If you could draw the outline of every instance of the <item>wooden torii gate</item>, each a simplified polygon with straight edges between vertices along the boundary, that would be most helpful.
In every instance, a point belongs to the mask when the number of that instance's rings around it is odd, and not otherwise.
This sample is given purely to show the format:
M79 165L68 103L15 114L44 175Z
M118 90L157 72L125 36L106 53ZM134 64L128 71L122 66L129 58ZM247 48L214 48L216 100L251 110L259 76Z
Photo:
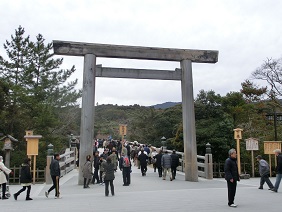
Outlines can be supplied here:
M192 62L201 63L216 63L218 60L218 51L206 50L177 49L165 48L146 47L100 44L60 41L53 40L54 54L58 55L79 56L84 56L83 83L82 104L80 144L80 154L79 158L80 164L84 164L87 155L92 155L94 128L95 83L95 77L129 78L144 79L180 80L181 80L182 100L183 125L184 145L185 177L185 181L198 182L197 153L194 105L192 69ZM113 68L105 68L101 66L96 66L96 57L116 58L135 59L170 61L176 61L180 62L181 69L177 69L172 71L162 70L135 69ZM78 184L83 184L82 169L80 165Z

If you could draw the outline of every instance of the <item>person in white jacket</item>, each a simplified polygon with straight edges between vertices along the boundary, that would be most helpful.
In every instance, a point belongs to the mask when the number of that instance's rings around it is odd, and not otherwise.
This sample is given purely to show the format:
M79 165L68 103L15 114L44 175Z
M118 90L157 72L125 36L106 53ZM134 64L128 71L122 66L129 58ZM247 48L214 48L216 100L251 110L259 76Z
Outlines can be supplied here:
M8 199L8 196L7 198L5 194L6 192L6 187L7 179L6 175L9 175L12 171L5 166L3 162L3 158L4 157L0 156L0 184L2 188L2 200Z

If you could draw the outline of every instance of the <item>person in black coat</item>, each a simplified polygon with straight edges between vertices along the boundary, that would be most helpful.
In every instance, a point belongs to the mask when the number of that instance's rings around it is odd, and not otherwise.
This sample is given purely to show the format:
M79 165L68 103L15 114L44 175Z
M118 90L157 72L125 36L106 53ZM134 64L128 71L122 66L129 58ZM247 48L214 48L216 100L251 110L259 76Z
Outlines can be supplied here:
M25 159L22 165L21 164L20 182L23 187L23 188L13 195L15 200L17 200L17 198L20 194L21 193L27 189L26 198L26 200L33 200L30 196L31 186L32 178L30 170L30 158L26 158L28 159Z
M171 168L172 175L172 179L174 180L176 176L176 172L177 168L179 165L179 156L177 155L175 150L172 151L174 152L170 155L172 159Z
M114 176L115 171L114 170L115 168L113 163L111 163L111 158L109 157L108 156L106 162L102 162L102 166L105 172L105 179L104 177L105 185L105 196L108 196L109 194L109 185L110 185L112 197L113 196L115 195L114 189L114 185L113 182L115 178L115 174Z
M138 157L138 159L140 162L140 164L142 176L146 176L147 168L147 164L148 156L144 153L144 149L141 149L141 153Z
M50 167L50 173L53 183L53 184L49 189L48 191L45 191L45 196L48 198L51 191L55 189L55 198L60 198L59 185L59 181L61 174L60 165L59 163L60 159L60 155L57 153L54 154L54 158L51 162Z
M231 207L236 207L238 206L234 204L235 195L236 193L237 181L240 181L239 172L238 174L237 158L237 154L235 149L230 149L229 152L229 158L226 159L224 167L225 177L226 182L227 180L228 194L228 205Z
M161 159L163 155L162 152L162 150L159 150L159 153L155 156L154 157L156 160L156 166L158 170L159 177L162 177L162 168Z
M94 174L92 179L92 183L95 184L95 180L96 178L96 183L98 184L100 183L99 176L99 168L100 164L99 151L96 151L94 155L93 164L94 170Z

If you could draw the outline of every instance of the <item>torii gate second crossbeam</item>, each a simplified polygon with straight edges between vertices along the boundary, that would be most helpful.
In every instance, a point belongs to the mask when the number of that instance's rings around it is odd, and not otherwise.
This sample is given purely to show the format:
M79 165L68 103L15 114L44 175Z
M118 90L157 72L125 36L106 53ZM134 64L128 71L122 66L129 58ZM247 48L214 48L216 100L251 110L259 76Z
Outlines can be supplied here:
M84 56L83 83L82 104L81 127L80 154L79 158L80 164L84 164L87 155L92 155L93 140L94 132L94 116L95 94L95 78L98 73L99 66L96 66L96 57L119 58L170 61L179 61L181 66L181 77L179 77L179 73L164 73L166 72L152 70L147 76L145 70L137 70L144 75L142 78L153 77L155 73L160 73L159 79L166 76L167 80L171 80L169 74L174 75L172 80L177 80L181 79L182 101L183 124L184 146L185 176L185 181L198 181L197 152L195 125L194 101L193 92L192 62L201 63L216 63L218 60L218 51L206 50L176 49L166 48L144 47L132 46L114 45L87 43L72 42L64 41L53 41L54 54L60 55L79 56ZM82 169L80 165L78 184L83 184ZM121 73L127 70L120 70L120 77L123 77ZM100 73L102 77L102 71Z

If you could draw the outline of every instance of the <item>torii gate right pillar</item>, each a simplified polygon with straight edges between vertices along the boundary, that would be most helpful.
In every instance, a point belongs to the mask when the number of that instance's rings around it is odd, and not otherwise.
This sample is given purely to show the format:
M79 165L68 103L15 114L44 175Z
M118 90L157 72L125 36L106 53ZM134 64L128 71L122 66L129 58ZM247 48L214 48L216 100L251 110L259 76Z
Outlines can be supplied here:
M197 182L198 180L197 154L196 136L195 127L195 119L194 104L193 89L192 66L192 62L189 60L183 60L179 63L181 64L182 74L181 86L182 92L182 103L183 125L183 129L184 151L184 157L185 169L184 167L185 175L185 180L188 181Z

